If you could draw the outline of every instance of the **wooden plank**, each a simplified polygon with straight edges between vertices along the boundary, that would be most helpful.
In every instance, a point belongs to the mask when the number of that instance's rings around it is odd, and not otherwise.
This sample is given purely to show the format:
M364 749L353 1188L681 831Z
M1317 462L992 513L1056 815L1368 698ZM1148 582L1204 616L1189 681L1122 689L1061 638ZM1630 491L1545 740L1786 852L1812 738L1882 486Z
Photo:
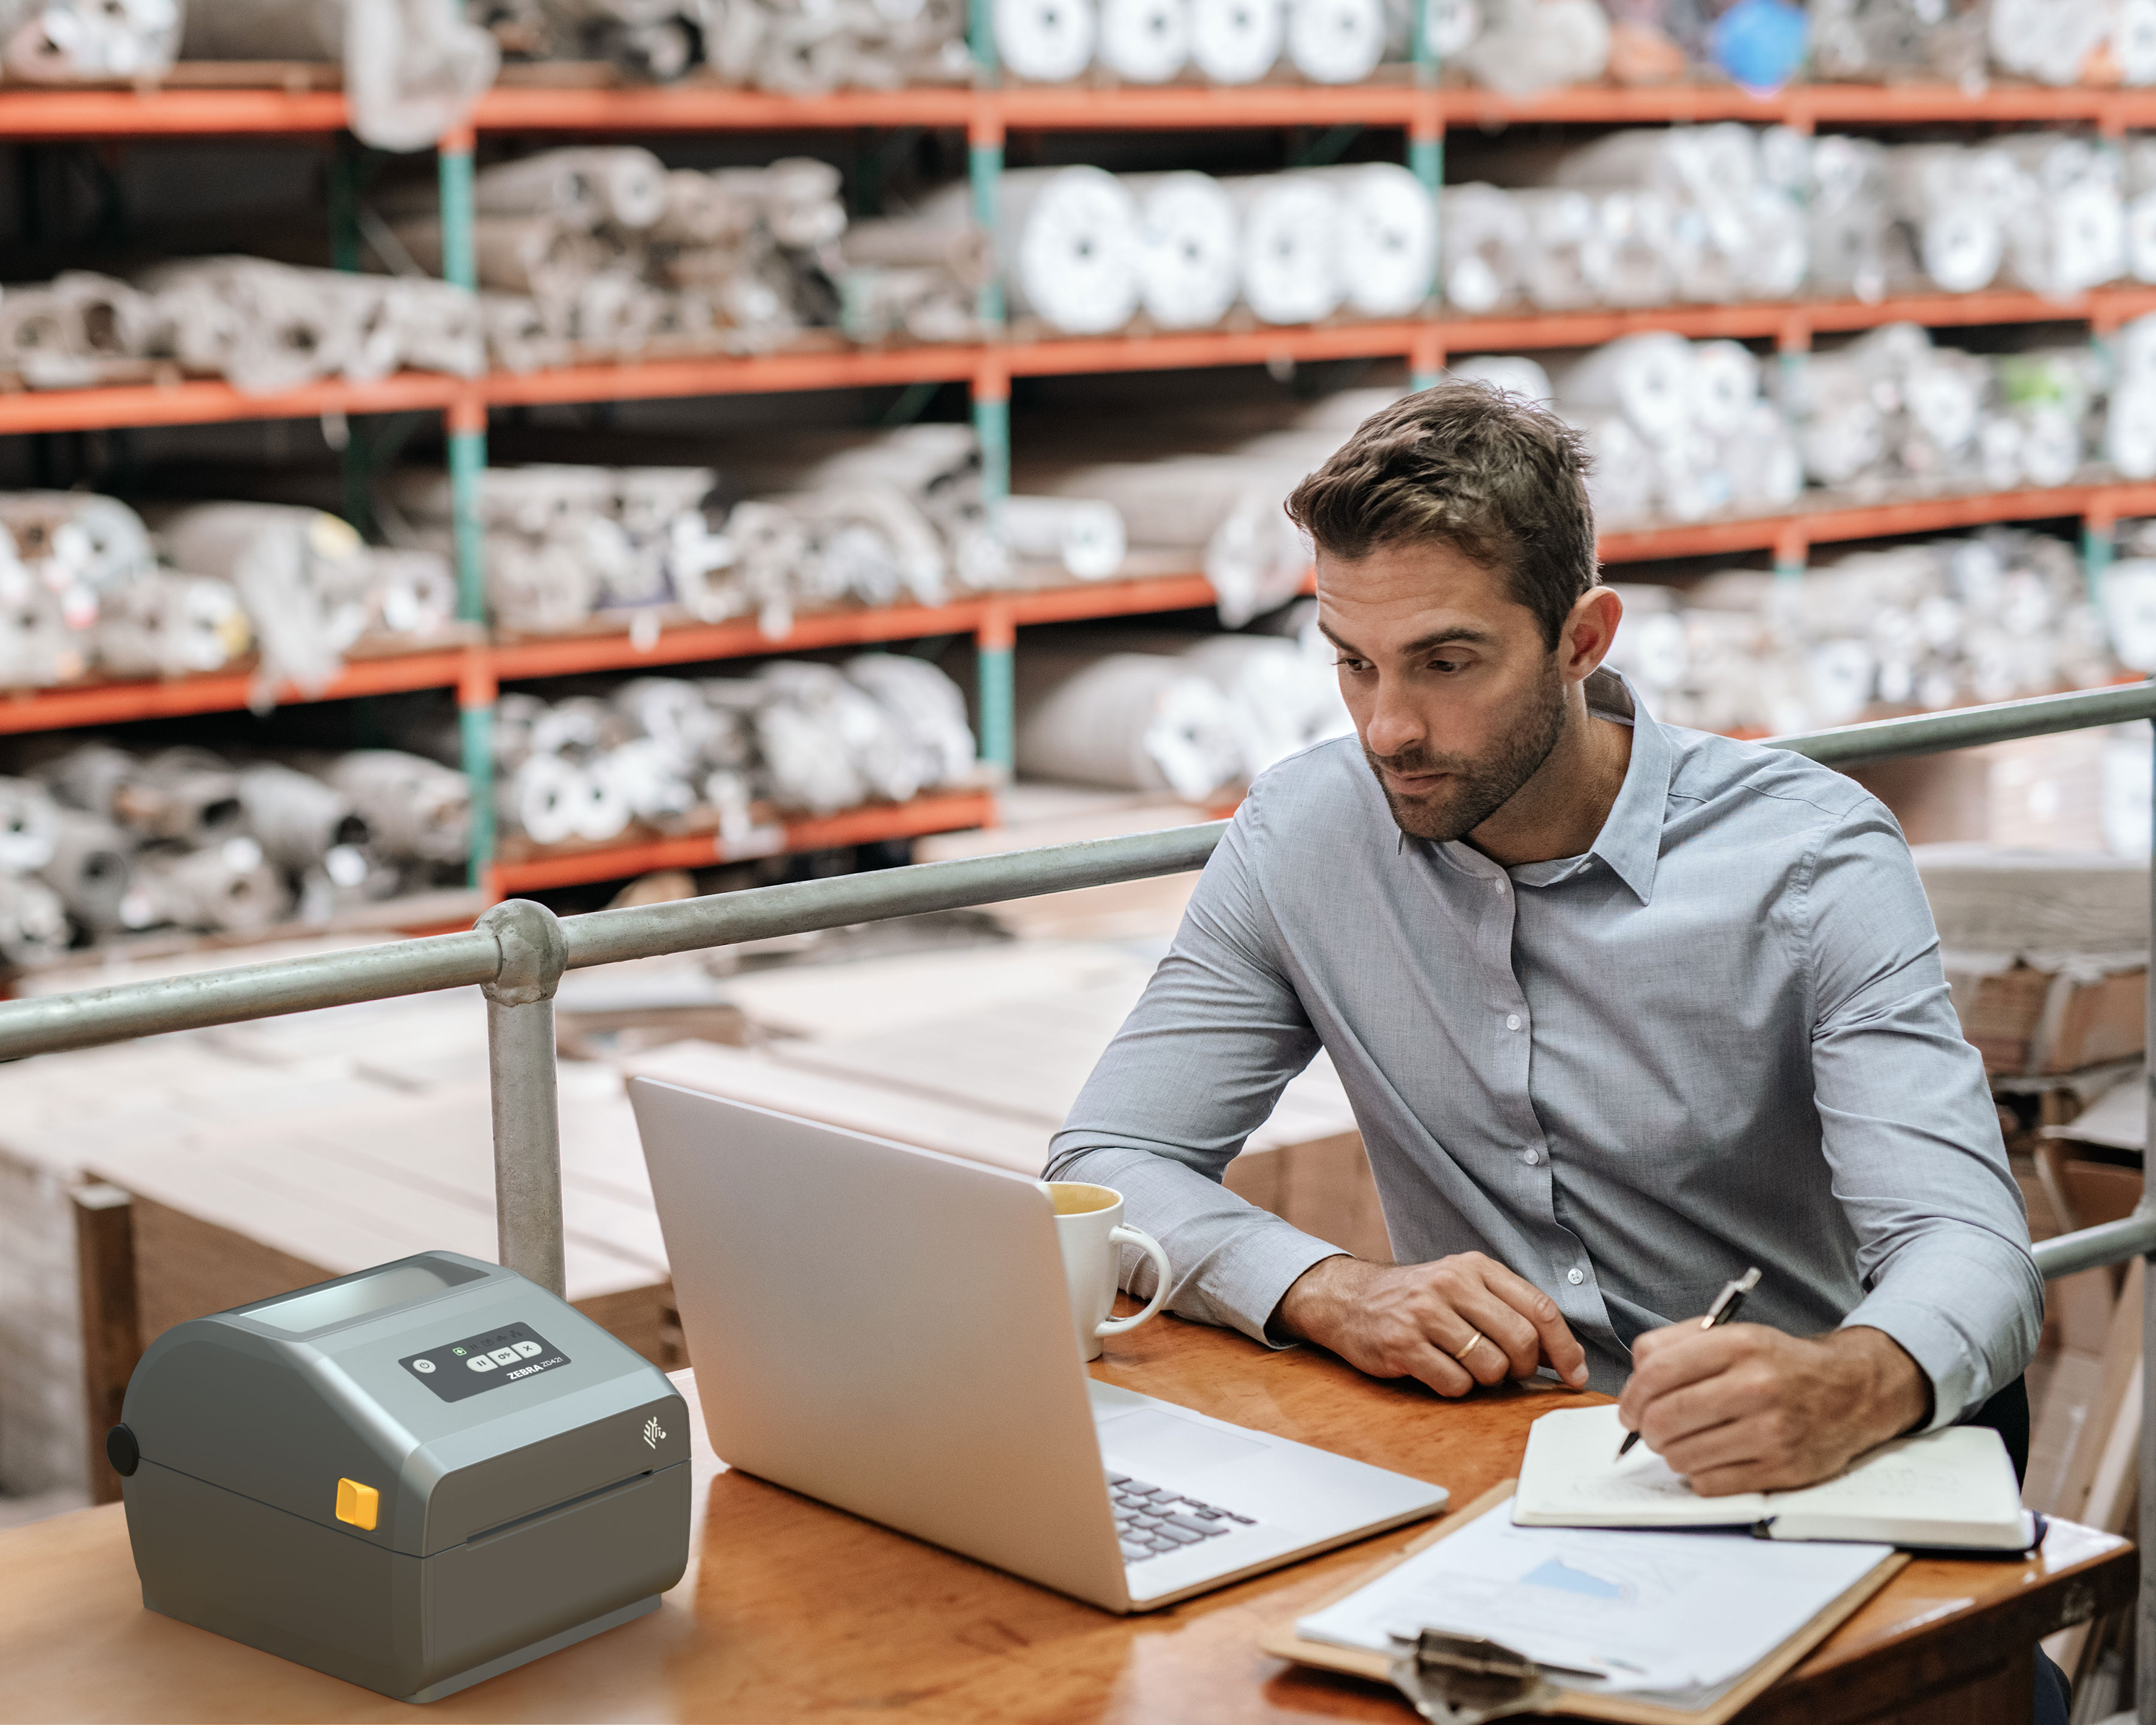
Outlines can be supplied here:
M87 1474L93 1502L116 1502L121 1494L120 1480L106 1460L104 1445L106 1431L120 1422L125 1391L142 1347L138 1311L132 1217L128 1194L110 1184L96 1183L74 1189L69 1194L74 1218L79 1301L82 1334Z

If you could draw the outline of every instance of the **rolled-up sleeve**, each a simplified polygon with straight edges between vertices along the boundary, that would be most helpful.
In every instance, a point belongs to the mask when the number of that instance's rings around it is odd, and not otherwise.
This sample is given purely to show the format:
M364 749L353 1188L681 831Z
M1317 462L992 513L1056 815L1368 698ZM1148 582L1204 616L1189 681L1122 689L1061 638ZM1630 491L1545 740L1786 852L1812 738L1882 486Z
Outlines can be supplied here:
M2042 1321L2043 1287L2030 1251L2025 1209L2010 1171L1979 1055L1963 1035L1943 977L1932 916L1907 846L1885 808L1867 798L1844 815L1819 847L1803 890L1815 1100L1835 1194L1855 1234L1863 1298L1843 1322L1878 1328L1897 1342L1932 1380L1935 1426L1953 1423L2021 1373L2034 1351Z
M1175 940L1132 1014L1105 1052L1052 1144L1045 1177L1106 1184L1126 1194L1127 1221L1158 1239L1175 1273L1168 1308L1191 1319L1235 1327L1270 1344L1265 1325L1283 1293L1306 1268L1340 1251L1226 1190L1223 1174L1251 1132L1268 1119L1284 1086L1308 1064L1320 1044L1301 1000L1269 957L1270 924L1250 861L1253 829L1264 819L1262 781L1244 803L1204 870ZM1156 1276L1144 1254L1125 1248L1122 1285L1149 1298Z

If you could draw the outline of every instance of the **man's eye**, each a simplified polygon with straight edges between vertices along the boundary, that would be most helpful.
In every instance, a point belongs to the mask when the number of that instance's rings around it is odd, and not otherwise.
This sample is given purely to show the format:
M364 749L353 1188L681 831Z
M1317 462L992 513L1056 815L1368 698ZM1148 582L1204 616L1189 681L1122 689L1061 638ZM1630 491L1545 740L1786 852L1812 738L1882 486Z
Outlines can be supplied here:
M1357 659L1342 656L1336 659L1336 668L1343 668L1358 673L1368 669L1368 662Z

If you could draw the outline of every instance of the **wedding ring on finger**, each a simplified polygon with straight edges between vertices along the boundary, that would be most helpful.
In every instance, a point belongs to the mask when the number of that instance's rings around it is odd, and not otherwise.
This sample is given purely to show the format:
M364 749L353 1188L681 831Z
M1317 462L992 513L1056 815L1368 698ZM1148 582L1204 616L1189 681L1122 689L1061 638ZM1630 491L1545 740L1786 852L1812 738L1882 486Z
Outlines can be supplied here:
M1454 1352L1452 1357L1464 1367L1467 1358L1479 1346L1483 1344L1487 1339L1480 1331L1471 1332L1471 1338L1462 1348Z

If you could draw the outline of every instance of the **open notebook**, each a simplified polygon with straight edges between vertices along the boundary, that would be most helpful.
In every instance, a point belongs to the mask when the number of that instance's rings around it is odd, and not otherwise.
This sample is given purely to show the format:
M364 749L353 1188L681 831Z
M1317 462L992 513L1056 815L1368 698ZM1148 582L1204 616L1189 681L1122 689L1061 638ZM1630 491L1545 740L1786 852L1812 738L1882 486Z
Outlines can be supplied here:
M1620 1461L1615 1452L1626 1434L1613 1404L1547 1414L1532 1425L1512 1516L1517 1526L1609 1528L1666 1528L1759 1525L1775 1539L1877 1542L1902 1546L2020 1551L2034 1542L2033 1520L2024 1512L2012 1465L1999 1434L1984 1427L1952 1427L1884 1444L1829 1482L1797 1491L1702 1497L1643 1443Z

